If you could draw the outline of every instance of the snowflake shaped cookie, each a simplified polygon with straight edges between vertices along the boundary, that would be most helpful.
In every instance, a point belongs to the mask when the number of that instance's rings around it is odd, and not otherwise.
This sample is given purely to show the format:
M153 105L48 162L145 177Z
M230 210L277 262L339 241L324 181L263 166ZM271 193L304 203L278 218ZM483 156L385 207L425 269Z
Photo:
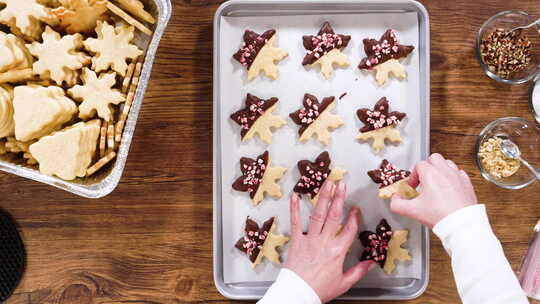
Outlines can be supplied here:
M274 97L266 100L261 99L253 95L248 93L245 100L246 107L230 115L231 119L241 126L241 132L242 141L246 141L252 138L257 134L259 138L268 144L272 143L272 134L271 129L284 126L286 123L283 119L278 116L272 114L276 107L278 99Z
M346 35L336 34L329 22L325 22L321 28L317 35L309 35L303 36L303 44L307 52L303 60L302 65L311 65L311 66L319 64L321 67L321 71L327 80L332 75L334 68L334 64L343 67L350 65L347 56L340 51L347 46L352 36Z
M0 4L5 4L5 8L0 11L0 22L9 26L15 34L22 34L26 39L33 40L37 40L39 37L43 29L43 22L50 24L54 24L56 21L55 17L50 13L50 9L39 3L38 0L0 0Z
M340 117L332 113L332 111L335 107L335 97L325 97L320 104L315 96L305 93L303 100L303 107L295 112L291 113L289 116L300 128L298 132L300 137L299 139L302 143L315 135L320 142L325 145L329 144L330 136L328 129L335 129L343 125L344 123Z
M406 116L405 113L394 111L389 113L389 103L386 97L382 97L374 106L373 110L365 108L357 110L357 115L360 121L364 123L364 127L360 130L360 134L356 138L362 141L366 141L370 139L373 139L372 147L375 153L380 152L385 146L385 140L396 143L401 143L401 138L400 131L396 128Z
M270 160L268 151L265 151L262 155L258 156L256 160L244 157L240 159L240 167L242 174L233 184L233 189L243 192L248 192L255 206L258 205L264 198L265 193L273 197L280 198L282 195L280 186L276 182L281 179L287 170L286 168L274 167L270 167Z
M246 30L243 37L244 42L242 46L232 57L248 69L248 80L251 80L258 76L261 72L264 72L266 76L272 79L277 79L278 75L278 71L276 65L277 62L288 56L288 52L273 46L276 31L272 29L267 31L260 35L250 30Z
M98 38L89 38L83 42L86 49L95 55L92 59L92 69L97 72L105 71L111 68L121 76L125 76L128 66L126 62L129 58L133 60L138 57L143 53L137 46L131 43L134 36L134 27L122 25L120 26L113 26L104 21L98 21L97 26L95 30L97 34Z
M334 182L341 180L347 171L340 168L336 168L330 169L331 160L327 151L324 151L312 162L308 160L302 160L297 163L297 166L301 175L293 190L295 192L301 194L305 194L309 196L313 205L316 205L319 196L319 192L322 186L327 179Z
M106 121L111 121L112 119L110 104L118 104L125 101L125 97L119 90L111 88L116 84L116 73L103 73L98 77L96 73L87 68L85 68L81 77L84 85L77 85L67 91L76 101L82 102L79 107L79 118L86 120L94 117L97 111L98 116Z
M96 27L97 21L102 19L105 12L107 12L107 0L64 0L65 5L52 10L53 14L58 17L60 27L64 29L68 34L81 33L86 33L92 31Z
M372 70L376 70L376 80L379 85L383 85L388 79L390 74L393 74L397 78L402 79L406 77L405 71L398 59L406 57L414 50L414 46L402 45L398 42L396 31L392 29L388 29L379 40L371 39L363 39L365 54L366 52L367 57L362 59L359 65L359 69Z
M364 231L360 233L359 238L364 248L364 249L360 258L360 261L371 260L379 264L379 265L387 274L391 274L396 267L395 260L398 260L403 262L412 260L408 250L401 247L407 240L408 236L408 230L392 231L391 227L384 218L382 219L376 228L376 232L368 231Z
M69 86L73 86L77 82L78 71L84 66L90 63L90 58L78 50L82 47L83 37L79 34L61 36L48 26L42 35L43 43L35 42L27 46L31 54L39 59L33 65L33 72L40 75L41 79L51 79L60 85L65 81Z
M412 199L418 196L418 192L410 186L408 181L411 174L409 171L399 169L387 160L385 158L380 165L379 169L368 171L368 176L376 183L380 185L379 193L379 197L383 199L391 199L394 194L396 194L405 199Z
M245 229L244 228L245 235L236 242L235 247L247 255L252 264L252 267L255 267L262 262L263 257L265 257L272 262L279 265L280 263L280 254L277 250L278 247L282 247L289 241L289 237L283 235L279 235L275 233L276 226L274 217L271 218L263 223L262 227L248 217L246 220Z

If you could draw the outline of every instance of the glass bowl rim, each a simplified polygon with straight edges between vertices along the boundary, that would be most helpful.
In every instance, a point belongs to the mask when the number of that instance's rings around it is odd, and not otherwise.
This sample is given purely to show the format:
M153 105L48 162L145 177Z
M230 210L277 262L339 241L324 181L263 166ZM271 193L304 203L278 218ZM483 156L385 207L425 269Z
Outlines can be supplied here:
M540 113L537 112L534 107L533 100L533 95L535 90L535 86L538 85L540 86L540 73L533 79L532 84L529 90L529 98L528 102L529 106L529 109L533 116L533 117L537 123L540 123Z
M520 84L525 83L536 77L540 74L540 68L537 67L536 72L532 73L525 77L517 79L505 79L500 77L488 69L482 58L480 49L481 41L481 35L485 29L487 25L491 23L494 20L504 15L512 13L525 16L532 20L532 16L521 10L506 10L498 13L494 15L489 18L482 24L477 33L476 42L476 56L483 70L487 76L499 82L507 84Z
M477 167L478 167L483 178L492 183L502 188L513 190L516 190L524 188L532 184L536 179L534 176L528 181L524 183L516 185L508 185L501 183L496 179L486 172L482 165L480 157L478 153L483 139L488 131L493 128L493 126L501 122L508 121L517 121L531 125L531 122L526 119L519 117L503 117L492 121L484 127L480 133L477 138L475 150L476 156L475 156ZM532 126L540 133L540 129L532 122Z

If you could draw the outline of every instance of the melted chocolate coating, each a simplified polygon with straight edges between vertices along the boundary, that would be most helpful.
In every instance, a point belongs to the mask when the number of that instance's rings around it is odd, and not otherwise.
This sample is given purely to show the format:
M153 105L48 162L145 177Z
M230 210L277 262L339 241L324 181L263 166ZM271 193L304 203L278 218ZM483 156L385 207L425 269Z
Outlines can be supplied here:
M238 177L232 186L233 189L242 192L248 192L251 198L253 199L263 179L264 174L268 164L269 153L266 151L259 156L258 156L256 160L250 159L252 158L242 157L240 160L240 168L243 176Z
M239 239L235 245L235 247L246 254L252 263L255 262L259 254L273 224L275 218L273 217L266 221L264 223L260 229L256 222L252 220L248 217L246 220L245 229L245 236Z
M329 166L331 162L328 151L324 151L318 156L314 162L307 160L302 160L297 163L297 166L300 172L301 176L299 180L294 187L293 191L300 194L308 194L312 199L316 196L323 184L326 180L330 174L331 170Z
M298 125L300 125L299 133L300 137L304 132L320 115L334 100L336 98L333 96L324 98L320 104L317 98L311 94L305 93L303 101L303 108L289 114L289 117Z
M345 48L348 44L352 36L347 35L335 34L333 29L329 22L325 22L316 36L311 35L307 35L303 36L303 44L307 52L303 60L302 65L307 65L312 64L331 50L336 48L340 49Z
M366 231L360 232L359 238L361 242L364 247L364 250L360 258L360 261L371 260L377 262L382 269L384 267L387 257L388 248L388 244L393 234L390 226L385 219L382 219L376 228L376 232Z
M267 110L278 102L278 98L274 97L266 100L261 99L255 96L248 93L245 100L246 107L230 115L230 118L234 120L238 124L242 127L241 130L241 137L243 138L258 118L264 114L266 110Z
M362 59L359 65L359 69L371 69L375 66L391 59L399 59L407 56L414 50L414 46L410 45L402 45L398 42L395 30L391 29L388 29L379 40L371 39L363 39L365 54L366 52L367 57Z
M382 188L393 184L394 183L406 178L410 176L411 172L404 170L397 169L394 165L389 162L388 160L384 159L381 164L379 169L368 171L368 174L375 183L380 184L380 188Z
M394 111L389 114L389 103L386 97L382 97L375 105L372 110L365 108L357 110L357 115L360 121L361 121L366 125L359 131L363 133L390 126L397 125L406 117L405 113Z
M249 70L252 64L259 52L266 43L266 42L277 32L273 29L267 31L260 35L250 30L246 30L243 36L244 42L242 46L232 57L239 62Z

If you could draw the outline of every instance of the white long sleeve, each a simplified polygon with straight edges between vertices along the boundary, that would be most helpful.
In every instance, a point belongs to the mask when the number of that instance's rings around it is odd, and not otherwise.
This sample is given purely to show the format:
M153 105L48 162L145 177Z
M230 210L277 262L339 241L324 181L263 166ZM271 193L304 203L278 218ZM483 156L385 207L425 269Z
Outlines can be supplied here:
M464 304L525 304L529 303L511 267L504 254L501 244L491 229L484 205L474 205L455 212L443 219L433 228L433 232L440 238L446 250L451 257L452 267L458 291Z
M295 273L287 268L282 268L274 284L270 287L265 295L258 303L259 304L293 303L298 304L322 304L318 296L310 286L301 278Z

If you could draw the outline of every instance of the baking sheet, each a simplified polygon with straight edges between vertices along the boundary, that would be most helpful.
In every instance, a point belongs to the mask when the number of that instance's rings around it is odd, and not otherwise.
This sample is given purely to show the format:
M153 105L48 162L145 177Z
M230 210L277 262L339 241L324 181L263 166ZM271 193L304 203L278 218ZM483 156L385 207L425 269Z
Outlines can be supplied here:
M347 207L358 205L363 211L361 229L373 230L381 218L386 218L394 230L405 229L410 230L410 239L405 245L411 249L412 263L399 263L393 276L386 276L379 268L373 271L357 286L366 287L396 286L390 278L420 278L422 257L421 246L421 225L415 222L390 213L388 203L377 198L377 186L371 182L366 172L377 167L383 158L387 158L399 167L410 168L421 159L421 127L418 54L416 49L404 62L408 76L406 81L391 80L383 87L377 86L371 73L362 72L355 67L364 56L362 38L379 38L387 28L397 29L399 42L418 46L418 24L417 13L385 13L380 14L314 15L254 17L221 17L220 39L221 43L220 89L221 119L222 196L223 262L225 283L273 281L279 272L279 267L266 261L254 269L245 255L233 247L235 242L241 237L246 217L250 216L260 223L272 216L276 216L278 232L289 233L288 199L299 176L296 164L301 159L313 159L324 150L329 151L333 164L349 171L345 178L349 188ZM289 56L278 64L280 76L275 82L263 77L247 83L245 70L231 57L241 44L241 38L246 27L260 33L269 28L277 29L277 46L289 52ZM333 132L330 145L326 148L313 139L305 143L298 143L297 127L288 117L288 113L298 110L306 91L318 97L347 95L337 102L336 113L345 121L345 125ZM408 117L401 126L403 141L399 146L390 145L379 155L374 155L369 144L356 142L355 138L361 125L356 116L356 110L363 107L372 107L381 96L386 96L390 101L391 110L406 112ZM254 207L247 194L232 190L231 185L240 174L239 161L241 156L255 157L265 151L269 151L274 165L289 168L288 172L280 182L283 194L281 199L266 198L259 206ZM301 42L302 35L316 34L324 21L330 21L337 33L352 35L352 40L343 51L349 58L351 65L348 69L337 69L330 80L324 79L318 68L305 68L300 64L305 52ZM239 128L228 116L243 106L247 92L262 98L276 97L280 99L276 113L287 120L287 125L274 132L273 143L269 146L257 139L244 143L240 141ZM353 265L360 255L361 245L356 240L346 261L347 266ZM305 199L302 205L302 215L306 226L312 205Z

